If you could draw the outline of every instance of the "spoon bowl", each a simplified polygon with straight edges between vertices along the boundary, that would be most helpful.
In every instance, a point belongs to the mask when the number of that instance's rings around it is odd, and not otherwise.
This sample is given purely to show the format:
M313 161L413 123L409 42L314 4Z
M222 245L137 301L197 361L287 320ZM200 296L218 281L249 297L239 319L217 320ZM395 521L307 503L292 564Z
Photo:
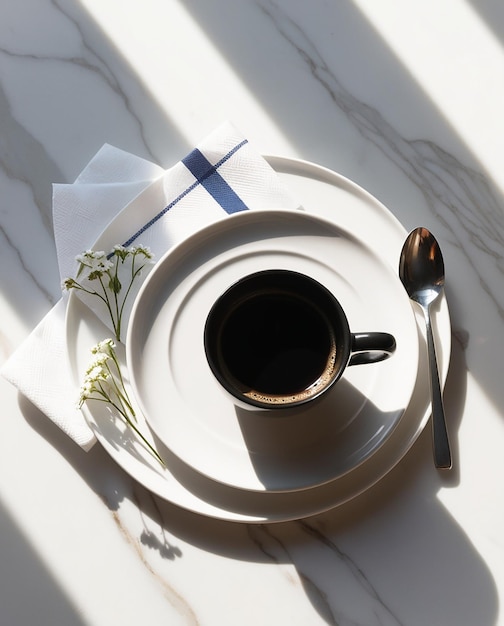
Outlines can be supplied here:
M432 331L430 307L443 292L445 281L445 273L443 257L438 242L428 229L420 227L410 232L404 243L400 257L399 268L399 276L411 300L419 304L423 310L426 327L427 342L429 362L432 410L433 439L435 464L437 468L449 469L452 465L450 448L446 426L435 348Z

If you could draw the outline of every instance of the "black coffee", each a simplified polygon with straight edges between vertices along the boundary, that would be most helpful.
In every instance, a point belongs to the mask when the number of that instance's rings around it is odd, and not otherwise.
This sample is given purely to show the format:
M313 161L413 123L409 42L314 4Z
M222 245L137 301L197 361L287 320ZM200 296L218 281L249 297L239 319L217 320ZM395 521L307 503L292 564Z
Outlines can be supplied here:
M233 307L223 323L221 330L221 357L229 372L246 394L250 391L252 396L263 401L274 402L276 396L298 396L302 397L308 389L331 375L335 361L335 341L327 318L315 305L301 295L289 292L266 292L249 295Z

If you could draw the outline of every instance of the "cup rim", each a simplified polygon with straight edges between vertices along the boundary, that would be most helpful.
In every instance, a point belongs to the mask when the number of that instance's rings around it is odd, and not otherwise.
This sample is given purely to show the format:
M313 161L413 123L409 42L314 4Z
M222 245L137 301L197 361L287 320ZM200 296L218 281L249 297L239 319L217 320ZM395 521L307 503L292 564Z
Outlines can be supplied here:
M324 285L307 274L289 269L275 268L255 271L240 278L225 289L215 301L209 311L204 325L204 348L207 361L212 373L223 388L244 407L277 410L283 410L302 406L312 402L326 393L341 377L348 363L351 353L352 336L346 315L340 303L334 294ZM330 305L332 312L337 314L338 324L334 324L336 347L336 358L334 369L326 383L321 385L319 389L294 400L288 400L285 393L285 402L269 402L243 393L239 388L240 382L236 379L236 384L232 383L233 375L229 372L225 373L219 363L215 348L218 343L219 330L223 324L224 318L215 324L214 317L227 298L243 285L254 280L263 279L268 276L276 277L283 276L289 276L297 280L302 280L320 293ZM283 393L276 397L284 397ZM332 317L327 315L328 321ZM302 395L298 393L292 395Z

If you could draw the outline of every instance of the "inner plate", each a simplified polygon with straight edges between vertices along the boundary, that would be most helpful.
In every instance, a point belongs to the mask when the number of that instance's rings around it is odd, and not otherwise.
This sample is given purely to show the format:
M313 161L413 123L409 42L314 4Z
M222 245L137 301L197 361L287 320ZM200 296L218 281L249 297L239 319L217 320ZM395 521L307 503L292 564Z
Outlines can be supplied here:
M149 425L165 445L184 462L207 477L236 488L261 491L284 491L310 488L342 476L368 459L390 435L407 407L416 381L418 358L418 334L410 303L395 271L360 240L330 221L299 211L246 211L215 223L185 240L162 258L148 276L133 309L127 340L127 368L137 400ZM326 286L341 302L353 332L386 331L395 335L397 352L386 362L349 367L341 380L322 400L302 408L270 412L238 408L223 391L207 364L203 344L203 330L208 312L218 296L241 277L263 269L287 269L305 273Z

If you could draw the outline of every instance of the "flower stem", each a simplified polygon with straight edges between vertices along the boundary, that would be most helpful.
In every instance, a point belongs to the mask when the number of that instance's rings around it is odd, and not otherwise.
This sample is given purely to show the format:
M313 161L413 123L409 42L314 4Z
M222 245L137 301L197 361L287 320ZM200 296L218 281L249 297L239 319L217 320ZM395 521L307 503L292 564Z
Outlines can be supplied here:
M114 333L117 340L120 341L120 328L118 333L117 325L111 306L108 294L107 295L107 290L104 284L101 276L99 276L98 279L103 291L104 295L102 299L105 303L107 307L113 326Z

